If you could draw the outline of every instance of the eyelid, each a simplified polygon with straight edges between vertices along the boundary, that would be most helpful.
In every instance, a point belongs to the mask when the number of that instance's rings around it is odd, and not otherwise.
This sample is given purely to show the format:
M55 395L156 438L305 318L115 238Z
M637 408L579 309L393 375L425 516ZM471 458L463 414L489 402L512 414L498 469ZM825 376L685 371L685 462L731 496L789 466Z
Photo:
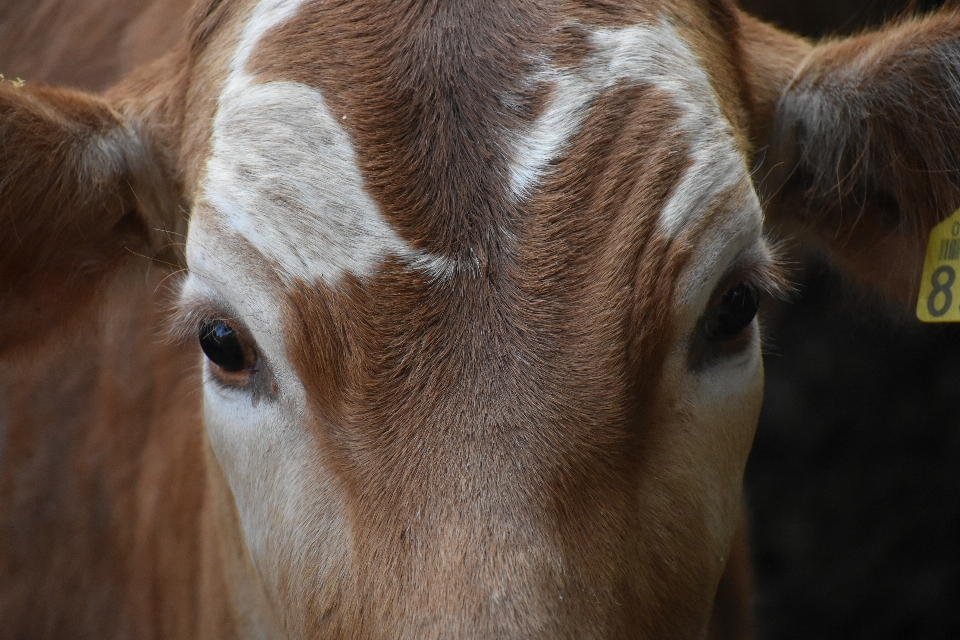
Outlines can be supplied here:
M786 297L792 289L790 282L787 276L787 270L781 257L778 246L768 244L762 246L762 251L757 251L755 247L739 255L728 268L719 281L718 285L711 296L710 305L715 304L725 293L728 289L738 283L743 282L753 287L760 293L767 296L782 298Z
M246 324L239 315L229 305L218 300L213 300L197 291L190 289L184 289L181 293L180 297L168 318L168 325L167 335L173 341L179 343L188 342L196 339L197 333L202 324L211 319L217 319L227 322L249 334Z

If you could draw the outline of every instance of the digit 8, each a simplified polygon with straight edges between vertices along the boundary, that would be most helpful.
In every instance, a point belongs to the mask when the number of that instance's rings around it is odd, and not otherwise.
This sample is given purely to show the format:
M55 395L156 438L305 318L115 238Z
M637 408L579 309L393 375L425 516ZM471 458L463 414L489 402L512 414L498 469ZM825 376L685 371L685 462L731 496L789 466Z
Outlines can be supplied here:
M956 272L950 265L942 265L933 272L931 280L933 286L933 290L930 294L927 301L927 308L932 317L941 317L947 313L953 303L953 299L951 287L955 283L956 277ZM936 304L937 296L942 293L944 300L943 305L939 307ZM941 282L941 275L946 275L946 282Z

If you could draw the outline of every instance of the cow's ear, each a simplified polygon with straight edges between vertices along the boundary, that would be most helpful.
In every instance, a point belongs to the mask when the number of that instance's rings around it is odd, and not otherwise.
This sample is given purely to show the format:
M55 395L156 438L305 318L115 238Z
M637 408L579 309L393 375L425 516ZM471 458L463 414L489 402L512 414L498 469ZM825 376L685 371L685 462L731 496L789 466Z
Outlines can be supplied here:
M894 298L908 302L916 293L930 229L960 206L960 14L943 12L929 17L906 21L876 32L810 46L798 39L779 36L780 48L747 43L748 59L789 59L796 67L786 76L788 64L774 65L755 62L751 66L764 78L767 93L780 82L777 100L754 106L759 180L769 222L785 231L809 230L848 272ZM750 21L745 30L762 28ZM792 47L789 57L781 54L785 47Z
M136 254L151 256L167 241L161 230L169 224L162 218L170 213L170 179L142 134L103 98L75 91L26 86L0 81L0 350L44 333L88 303L102 282Z

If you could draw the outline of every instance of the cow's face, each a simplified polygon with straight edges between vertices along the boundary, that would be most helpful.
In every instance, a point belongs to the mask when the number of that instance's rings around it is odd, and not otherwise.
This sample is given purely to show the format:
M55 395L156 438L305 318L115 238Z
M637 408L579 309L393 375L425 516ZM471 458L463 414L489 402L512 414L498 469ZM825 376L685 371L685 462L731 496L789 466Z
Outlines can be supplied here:
M187 250L190 274L182 290L182 314L206 353L203 402L210 441L236 503L249 555L285 628L294 635L318 630L410 637L629 635L646 626L652 632L695 634L702 625L734 531L743 468L761 403L762 375L756 312L758 294L770 279L771 259L761 232L762 215L733 129L691 36L695 29L665 14L631 16L611 24L588 14L537 20L520 10L440 3L413 10L274 0L233 15L233 52L209 73L223 79L204 167L198 177Z
M239 623L253 637L694 637L703 630L738 510L740 479L761 398L756 293L776 279L743 155L747 136L774 168L767 215L782 231L810 231L853 273L893 295L913 295L929 230L959 205L960 12L952 10L853 39L812 46L716 2L672 2L649 12L618 2L571 3L333 0L210 1L201 5L189 37L167 58L134 74L105 96L0 82L0 244L0 354L76 326L106 280L132 268L132 254L157 255L179 228L178 200L192 207L179 325L206 350L204 400L209 445L200 541L159 518L136 521L137 531L159 524L158 539L196 546L204 560L182 567L198 584L198 605L216 613L198 625ZM137 386L157 372L136 372Z

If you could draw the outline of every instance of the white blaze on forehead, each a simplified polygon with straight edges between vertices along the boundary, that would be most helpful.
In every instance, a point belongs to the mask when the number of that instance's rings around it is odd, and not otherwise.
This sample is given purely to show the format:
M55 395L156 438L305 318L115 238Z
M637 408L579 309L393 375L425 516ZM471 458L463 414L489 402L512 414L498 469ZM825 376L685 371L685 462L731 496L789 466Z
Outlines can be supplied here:
M258 84L245 68L263 34L293 17L303 0L266 0L255 7L244 28L232 62L213 127L212 150L200 198L209 206L204 214L216 216L225 228L243 235L261 254L278 266L282 279L335 283L348 273L361 277L372 273L386 256L396 256L436 277L444 277L452 268L448 261L413 249L391 227L365 189L349 134L326 105L318 89L295 82L271 82Z
M650 84L670 95L681 114L679 125L693 154L692 162L661 213L660 226L664 233L672 237L717 193L747 182L747 167L735 144L731 128L721 110L707 74L689 45L665 18L656 23L594 30L590 35L591 52L576 69L548 69L532 80L552 84L553 88L544 112L527 132L515 141L511 188L516 197L522 198L532 190L551 162L559 158L579 130L598 96L621 81ZM759 206L751 207L759 217Z
M261 85L251 85L237 94L224 96L214 127L213 152L209 163L204 197L227 227L244 235L261 253L281 267L282 275L311 282L318 278L331 285L345 273L366 276L387 255L414 257L411 248L393 231L367 193L347 134L327 109L318 91L299 83L273 82Z

